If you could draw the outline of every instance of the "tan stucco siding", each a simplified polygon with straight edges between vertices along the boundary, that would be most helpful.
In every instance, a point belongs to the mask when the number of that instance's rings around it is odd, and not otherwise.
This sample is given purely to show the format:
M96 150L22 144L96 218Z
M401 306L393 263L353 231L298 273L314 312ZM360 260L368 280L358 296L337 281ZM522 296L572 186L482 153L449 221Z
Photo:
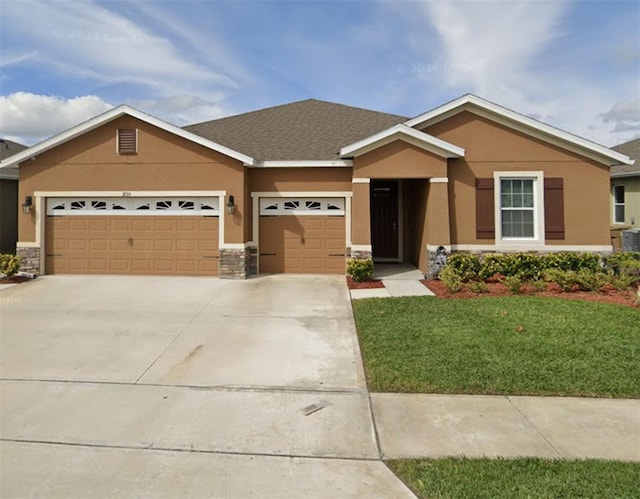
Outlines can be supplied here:
M613 191L613 187L619 185L624 186L625 194L625 216L624 225L633 225L636 227L640 227L640 176L634 177L625 177L613 178L611 179L610 202L610 219L613 224L613 208L614 204Z
M26 161L20 165L20 199L37 191L222 191L234 195L237 208L235 216L225 215L225 243L244 243L245 193L243 181L245 167L239 161L203 147L130 117L123 117L85 134L40 155L33 161ZM134 155L119 155L116 151L116 132L117 128L138 128L138 153ZM35 241L35 216L31 215L20 215L19 230L19 239L22 243Z
M565 163L468 163L463 160L456 160L450 166L450 195L449 202L452 233L451 240L452 244L493 244L492 240L476 240L475 213L475 178L493 178L494 171L542 171L545 177L564 178L565 239L546 241L551 245L610 245L608 209L605 205L608 199L608 174L603 168L583 162Z
M447 160L403 141L397 140L354 159L354 177L373 178L381 179L386 178L400 179L405 178L418 178L445 177L447 172Z
M609 245L609 169L605 166L507 128L480 117L465 112L425 129L427 133L464 148L466 152L465 158L449 160L448 175L450 184L449 197L452 244L494 244L491 240L477 240L475 230L475 178L493 178L495 171L541 171L545 177L564 178L565 239L546 241L551 245Z
M465 149L465 159L470 162L481 161L520 161L543 162L551 161L558 162L582 160L581 156L523 133L519 132L493 121L465 111L421 130L427 133Z
M355 183L353 186L352 209L352 244L357 245L371 245L370 197L370 183Z
M323 191L351 191L352 168L342 167L302 167L298 168L260 168L249 169L251 192L274 192Z

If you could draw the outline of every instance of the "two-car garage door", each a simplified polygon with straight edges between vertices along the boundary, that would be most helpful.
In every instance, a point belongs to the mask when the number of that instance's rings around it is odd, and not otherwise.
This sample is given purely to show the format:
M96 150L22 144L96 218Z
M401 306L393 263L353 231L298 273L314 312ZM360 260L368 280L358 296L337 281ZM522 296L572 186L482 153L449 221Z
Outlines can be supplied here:
M209 275L218 275L219 251L219 198L141 197L106 198L47 198L47 214L45 226L45 273L85 274ZM259 198L259 272L264 273L312 273L339 274L344 272L346 247L345 198Z
M259 269L261 273L298 273L339 274L344 272L346 246L345 239L345 211L344 198L260 198L259 252Z
M50 198L47 202L47 216L45 230L46 257L45 266L47 273L181 275L217 275L219 254L218 209L218 198Z

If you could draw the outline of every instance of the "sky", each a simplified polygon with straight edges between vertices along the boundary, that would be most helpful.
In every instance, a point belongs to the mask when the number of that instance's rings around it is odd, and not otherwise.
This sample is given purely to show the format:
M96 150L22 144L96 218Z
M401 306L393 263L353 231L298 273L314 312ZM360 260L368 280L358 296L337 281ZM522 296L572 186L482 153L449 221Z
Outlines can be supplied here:
M31 145L123 103L180 126L310 98L414 117L469 92L608 147L640 137L640 2L636 0L474 0L381 0L227 0L108 0L0 0L0 137Z

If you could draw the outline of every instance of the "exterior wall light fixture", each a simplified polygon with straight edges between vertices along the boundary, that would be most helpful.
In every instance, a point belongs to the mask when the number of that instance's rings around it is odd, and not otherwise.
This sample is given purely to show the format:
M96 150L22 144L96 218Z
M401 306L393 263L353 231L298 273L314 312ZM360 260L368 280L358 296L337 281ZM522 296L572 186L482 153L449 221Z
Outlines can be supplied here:
M22 205L22 209L24 214L28 214L30 213L33 202L32 196L27 195L25 198L24 202Z
M234 214L236 206L235 207L234 200L234 196L230 194L229 199L226 205L226 210L228 214Z

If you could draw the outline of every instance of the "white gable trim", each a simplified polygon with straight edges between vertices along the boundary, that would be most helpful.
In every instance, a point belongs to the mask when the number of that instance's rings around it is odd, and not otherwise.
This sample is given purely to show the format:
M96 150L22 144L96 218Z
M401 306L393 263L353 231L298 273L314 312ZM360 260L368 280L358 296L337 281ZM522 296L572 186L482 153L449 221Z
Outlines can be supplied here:
M99 127L122 116L127 115L162 129L172 134L193 142L247 164L254 164L254 159L248 156L171 124L125 105L121 105L52 137L20 152L0 162L0 168L13 166L36 156Z
M342 148L339 154L344 157L353 157L361 155L388 144L397 140L402 140L415 146L445 158L457 158L464 157L465 152L464 149L449 143L425 133L414 129L403 124L398 124L385 130Z
M496 122L513 129L566 149L607 165L632 164L632 160L625 155L586 139L582 138L493 103L472 94L468 94L407 121L403 124L410 127L425 127L442 121L463 111L468 111Z

